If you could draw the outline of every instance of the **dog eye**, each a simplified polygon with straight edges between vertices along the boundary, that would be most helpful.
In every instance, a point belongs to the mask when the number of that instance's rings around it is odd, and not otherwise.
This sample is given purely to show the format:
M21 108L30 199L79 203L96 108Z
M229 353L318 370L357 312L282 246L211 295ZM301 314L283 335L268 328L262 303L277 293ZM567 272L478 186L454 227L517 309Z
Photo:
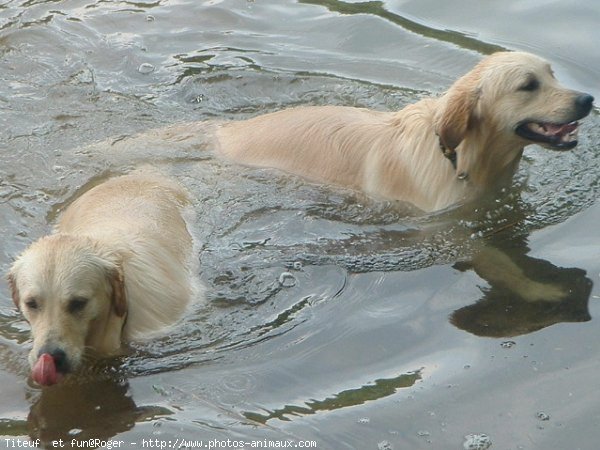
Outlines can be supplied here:
M538 89L540 84L538 80L534 78L533 78L529 80L526 83L520 87L519 88L520 91L527 91L529 92L534 91Z
M78 297L76 298L71 299L68 305L68 309L69 313L74 314L83 310L85 307L89 299Z
M37 310L39 306L37 300L34 298L32 298L25 301L25 305L28 309L33 310Z

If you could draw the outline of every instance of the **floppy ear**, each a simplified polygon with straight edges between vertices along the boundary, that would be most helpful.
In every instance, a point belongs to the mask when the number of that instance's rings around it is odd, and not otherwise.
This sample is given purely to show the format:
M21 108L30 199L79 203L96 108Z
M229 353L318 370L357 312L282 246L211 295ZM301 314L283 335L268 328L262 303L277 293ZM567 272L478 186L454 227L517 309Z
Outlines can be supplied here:
M111 296L112 305L117 316L122 317L126 314L127 310L127 303L125 291L124 277L122 269L119 267L112 270L109 275L109 280L111 285L112 291L112 298Z
M442 145L447 149L453 152L465 137L470 125L476 107L479 99L480 93L478 86L479 77L477 72L473 71L459 79L440 100L443 102L443 106L436 119L436 132L440 139Z
M18 289L17 289L15 277L13 273L9 273L7 277L9 287L11 291L11 295L14 303L17 310L20 310L20 302Z

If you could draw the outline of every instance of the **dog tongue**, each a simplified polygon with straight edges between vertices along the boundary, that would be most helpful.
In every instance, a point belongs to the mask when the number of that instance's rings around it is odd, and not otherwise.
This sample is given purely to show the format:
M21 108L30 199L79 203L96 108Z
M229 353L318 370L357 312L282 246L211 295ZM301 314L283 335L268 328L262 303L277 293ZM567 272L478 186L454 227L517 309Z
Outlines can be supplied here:
M43 353L39 358L35 364L32 370L32 377L34 381L43 386L47 386L55 384L59 381L59 375L56 369L54 358L48 353Z

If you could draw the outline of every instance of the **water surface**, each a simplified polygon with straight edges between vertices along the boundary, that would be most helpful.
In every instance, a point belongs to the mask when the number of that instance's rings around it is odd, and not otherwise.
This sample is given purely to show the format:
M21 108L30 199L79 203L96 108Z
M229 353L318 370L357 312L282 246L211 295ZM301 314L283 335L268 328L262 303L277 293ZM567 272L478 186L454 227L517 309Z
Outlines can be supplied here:
M600 242L598 238L598 114L584 121L577 150L563 154L529 147L512 190L480 208L423 216L404 206L378 202L344 190L314 185L273 171L234 167L212 159L209 146L170 142L139 146L135 133L167 125L207 119L238 119L294 105L335 104L394 110L427 95L439 94L487 53L500 49L531 50L550 60L561 81L599 97L596 17L600 10L594 3L507 2L490 4L466 0L444 4L436 1L343 2L338 0L80 1L28 1L0 3L0 228L0 269L7 270L15 254L49 230L58 213L72 198L100 180L149 163L174 176L193 193L199 220L194 232L201 242L199 276L209 288L209 306L197 308L168 337L132 345L130 357L93 366L72 382L41 391L27 382L28 329L15 310L5 284L0 289L0 434L17 439L122 439L132 448L143 439L315 440L319 449L460 449L469 434L486 434L497 449L592 449L598 439L598 374ZM511 286L495 275L505 267L507 257L540 287L554 286L564 293L560 301L523 301L523 286Z

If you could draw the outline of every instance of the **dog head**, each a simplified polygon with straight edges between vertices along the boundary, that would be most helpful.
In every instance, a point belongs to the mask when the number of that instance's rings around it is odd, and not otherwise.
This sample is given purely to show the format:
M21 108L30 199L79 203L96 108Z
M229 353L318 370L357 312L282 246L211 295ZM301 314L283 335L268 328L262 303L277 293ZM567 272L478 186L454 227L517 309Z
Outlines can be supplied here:
M457 81L442 98L443 105L436 119L436 130L444 146L454 151L470 132L476 133L484 131L489 134L485 139L492 139L508 148L522 149L526 145L535 143L545 147L560 150L571 149L577 145L577 121L590 114L594 99L591 95L567 89L561 86L555 78L549 63L536 56L521 52L499 52L486 57L471 71Z
M54 384L66 374L79 368L87 348L105 353L115 352L120 347L121 333L127 312L123 275L115 256L103 251L100 244L88 238L63 234L57 234L42 238L30 246L14 263L8 275L13 300L31 326L33 346L29 356L33 379L41 385Z

